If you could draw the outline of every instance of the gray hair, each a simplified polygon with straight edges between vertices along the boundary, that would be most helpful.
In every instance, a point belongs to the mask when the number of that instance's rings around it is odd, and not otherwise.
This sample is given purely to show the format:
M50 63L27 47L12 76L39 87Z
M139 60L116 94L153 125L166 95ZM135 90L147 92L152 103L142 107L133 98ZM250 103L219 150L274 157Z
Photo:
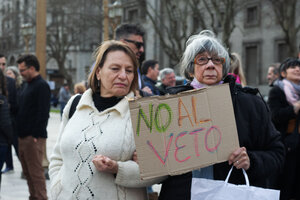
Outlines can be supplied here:
M213 32L209 30L204 30L199 33L200 34L190 36L187 42L186 43L186 48L181 59L181 72L187 79L192 80L192 78L193 77L189 76L194 74L194 58L200 53L206 52L212 55L221 57L225 58L225 62L223 65L223 76L224 78L227 74L230 67L230 62L229 55L227 51L223 45L218 40Z
M16 87L19 88L20 88L23 82L23 79L20 73L18 68L15 66L9 66L5 68L5 72L8 72L6 71L11 70L14 74L16 78L15 77Z
M165 68L161 70L160 71L159 77L160 75L160 80L163 80L164 79L166 75L173 73L174 73L174 70L170 68Z

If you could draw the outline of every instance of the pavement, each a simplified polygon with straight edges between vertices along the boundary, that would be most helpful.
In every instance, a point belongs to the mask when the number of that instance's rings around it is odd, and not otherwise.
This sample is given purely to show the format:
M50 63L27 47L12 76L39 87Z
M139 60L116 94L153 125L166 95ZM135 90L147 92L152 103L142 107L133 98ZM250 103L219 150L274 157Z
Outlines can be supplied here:
M29 195L28 188L27 184L25 179L21 179L21 172L22 170L21 165L14 151L13 149L13 153L14 171L6 174L2 174L1 190L0 195L0 199L3 200L28 200ZM50 116L47 128L48 133L47 146L47 151L48 161L49 159L51 154L53 150L55 144L58 137L59 132L58 134L60 123L60 114L58 113L52 113L51 111ZM162 186L157 184L152 187L154 191L159 193L161 187ZM46 180L48 198L51 200L49 191L50 185L50 181Z

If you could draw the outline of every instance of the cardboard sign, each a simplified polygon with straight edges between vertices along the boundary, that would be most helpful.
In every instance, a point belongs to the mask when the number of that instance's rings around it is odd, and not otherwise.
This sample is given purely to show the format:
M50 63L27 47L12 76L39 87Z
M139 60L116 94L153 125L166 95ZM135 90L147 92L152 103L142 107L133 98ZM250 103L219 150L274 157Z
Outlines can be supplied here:
M236 127L231 97L228 84L223 84L218 86L197 90L188 91L177 95L157 96L132 100L129 101L131 116L140 171L142 179L146 179L166 175L176 175L216 163L226 161L232 151L239 147L238 137Z

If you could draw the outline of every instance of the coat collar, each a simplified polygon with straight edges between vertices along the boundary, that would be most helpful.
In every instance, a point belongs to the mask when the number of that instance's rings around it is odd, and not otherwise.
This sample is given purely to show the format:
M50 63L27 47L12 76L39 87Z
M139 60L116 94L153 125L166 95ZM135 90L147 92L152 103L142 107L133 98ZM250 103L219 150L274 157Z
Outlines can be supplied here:
M105 114L114 110L116 110L120 114L122 118L126 116L125 115L128 109L129 109L128 98L133 98L135 93L131 92L129 94L118 103L114 106L103 111L101 114ZM81 99L80 100L77 108L78 110L83 109L88 107L89 108L93 110L97 113L99 113L99 112L95 106L92 96L93 93L91 89L88 89L88 90L84 92Z

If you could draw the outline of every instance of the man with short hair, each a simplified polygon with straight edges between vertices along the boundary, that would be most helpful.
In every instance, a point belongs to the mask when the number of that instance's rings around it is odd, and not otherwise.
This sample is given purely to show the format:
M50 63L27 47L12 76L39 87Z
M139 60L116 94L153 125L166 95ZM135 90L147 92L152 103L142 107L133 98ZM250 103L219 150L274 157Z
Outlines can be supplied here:
M139 25L131 24L122 24L116 28L115 33L115 39L127 44L135 54L137 58L138 62L144 52L144 42L143 38L144 34L145 34L143 30Z
M271 64L268 69L267 80L268 80L268 84L269 86L273 86L275 80L278 79L279 75L279 69L280 63L273 63L275 64Z
M159 66L158 61L154 60L148 60L144 61L141 68L142 76L142 80L143 80L145 85L149 87L151 90L153 95L160 95L159 89L155 86L158 78L159 72Z
M176 77L173 69L169 68L164 68L164 69L160 71L160 75L158 76L160 76L161 84L158 88L160 92L160 95L165 95L167 93L166 88L169 87L174 87L176 84Z
M17 61L19 70L21 74L26 82L23 90L20 95L20 107L18 112L17 119L19 142L19 156L24 174L26 177L30 195L28 199L37 199L42 200L47 199L46 185L45 181L44 170L42 164L45 148L47 135L47 131L46 129L48 121L50 108L50 98L51 94L49 86L45 80L44 81L39 72L40 66L36 56L28 54L20 57Z
M118 40L128 45L135 54L138 61L139 61L141 64L144 53L144 42L143 37L145 33L143 29L139 25L135 24L129 24L125 23L118 26L115 31L115 40ZM147 96L151 95L151 92L150 88L146 87L145 86L141 78L141 75L139 67L138 69L138 84L140 91L140 95L143 96Z

